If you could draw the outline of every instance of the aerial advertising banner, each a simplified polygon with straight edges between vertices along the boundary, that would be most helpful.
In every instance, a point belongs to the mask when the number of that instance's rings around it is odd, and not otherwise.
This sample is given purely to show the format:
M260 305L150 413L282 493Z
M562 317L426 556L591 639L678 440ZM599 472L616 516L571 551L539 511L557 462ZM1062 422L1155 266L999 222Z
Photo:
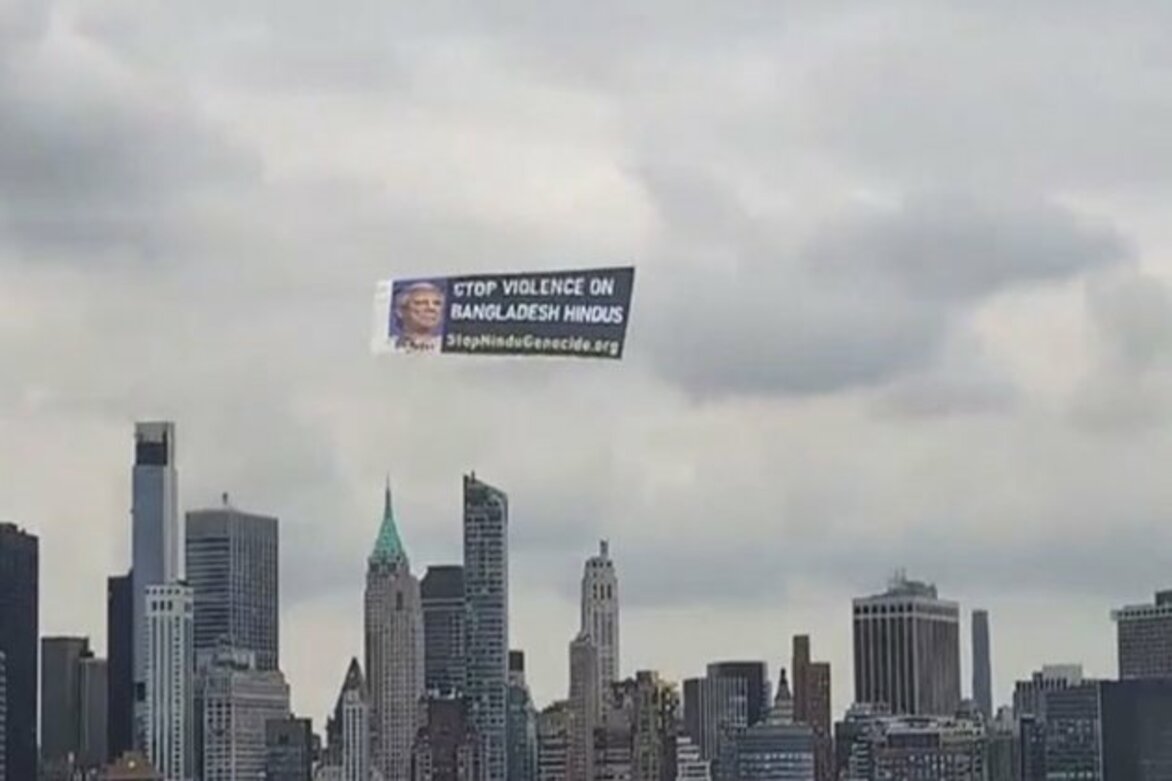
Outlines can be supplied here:
M634 279L633 266L600 269L400 279L380 282L376 293L374 349L379 352L565 356L621 359L623 352Z

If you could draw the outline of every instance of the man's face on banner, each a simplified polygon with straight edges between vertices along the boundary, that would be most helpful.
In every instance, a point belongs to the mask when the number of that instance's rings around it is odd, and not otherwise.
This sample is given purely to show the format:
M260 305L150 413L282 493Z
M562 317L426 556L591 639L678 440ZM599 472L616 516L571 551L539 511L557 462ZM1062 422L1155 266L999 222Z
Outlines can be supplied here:
M400 313L404 332L408 334L433 334L438 327L443 314L444 298L442 292L433 285L425 284L413 288L405 294L400 307Z

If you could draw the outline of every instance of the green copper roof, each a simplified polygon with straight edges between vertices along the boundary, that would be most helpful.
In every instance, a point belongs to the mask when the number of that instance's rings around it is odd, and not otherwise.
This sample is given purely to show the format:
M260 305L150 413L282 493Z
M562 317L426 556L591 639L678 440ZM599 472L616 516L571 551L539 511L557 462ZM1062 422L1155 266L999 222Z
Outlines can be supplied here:
M377 538L370 558L372 562L381 562L388 563L398 560L406 560L406 551L400 537L394 517L392 506L390 483L388 478L385 494L385 503L383 517Z

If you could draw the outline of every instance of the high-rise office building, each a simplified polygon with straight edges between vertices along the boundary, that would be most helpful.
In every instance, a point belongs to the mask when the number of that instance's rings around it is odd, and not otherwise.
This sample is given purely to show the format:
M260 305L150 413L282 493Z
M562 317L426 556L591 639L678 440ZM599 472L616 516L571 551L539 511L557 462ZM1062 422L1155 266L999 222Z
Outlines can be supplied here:
M894 714L953 716L960 705L959 607L956 603L939 599L935 586L908 580L900 573L884 594L854 600L854 669L856 703L885 703Z
M367 721L369 725L369 709L366 682L357 658L352 658L349 664L333 710L327 718L325 728L325 744L320 757L320 764L329 779L342 779L347 752L351 758L350 766L359 766L369 775L369 734L362 744L352 739L347 742L347 724L352 723L361 716L360 710L365 708ZM366 756L364 761L357 761L362 756ZM347 718L347 705L351 712ZM320 773L314 778L321 779Z
M735 775L726 776L741 781L815 781L815 754L813 729L808 725L768 720L743 731L734 738L734 758Z
M37 726L39 549L39 539L10 523L0 523L0 651L6 658L7 690L7 731L5 745L5 768L9 781L36 779L38 762Z
M568 781L569 775L571 730L570 725L572 719L571 706L568 701L558 701L548 706L538 714L537 723L538 747L538 781Z
M107 736L108 692L109 666L105 659L87 655L79 659L78 676L79 698L79 728L78 766L87 771L103 767L107 760L108 750Z
M986 765L987 781L1030 781L1022 778L1022 772L1019 727L1009 708L1004 708L986 727Z
M365 596L365 638L366 670L372 728L371 765L387 779L405 779L410 776L412 749L421 715L421 702L424 696L424 630L419 581L414 576L394 518L389 485L386 490L383 516L377 538L368 562Z
M600 541L599 553L586 561L581 584L581 618L580 631L590 636L598 651L599 660L600 692L620 677L620 645L619 588L614 562L610 559L608 541Z
M569 688L569 732L568 781L592 781L594 777L594 735L601 709L602 693L599 689L598 662L597 649L589 635L581 632L570 645L569 654L570 677Z
M145 661L145 719L148 756L155 769L168 781L191 781L194 777L194 706L193 676L194 664L193 627L194 596L190 588L180 583L148 586L145 593L147 627L146 648L150 650Z
M280 719L270 719L265 725L265 742L266 752L264 781L312 781L313 761L313 735L311 719L288 716Z
M710 679L729 679L746 681L746 709L747 727L763 722L768 715L771 706L772 694L768 673L768 664L763 661L726 661L708 664L706 676Z
M370 781L372 768L370 740L371 736L370 712L366 682L356 660L352 660L336 709L341 740L341 781Z
M0 781L6 781L6 749L7 727L7 682L5 654L0 650Z
M80 693L79 679L81 659L90 653L89 639L85 637L44 637L41 642L41 758L45 766L69 776L72 764L80 749Z
M986 741L985 727L979 720L925 716L895 716L874 718L850 748L852 753L851 778L882 779L902 779L921 778L936 781L985 781Z
M1119 680L1172 677L1172 591L1163 591L1156 594L1153 604L1133 605L1112 612L1112 616L1117 625L1117 639L1119 674Z
M195 654L212 653L223 647L253 652L258 671L279 670L278 522L276 518L242 511L230 505L226 494L221 507L188 512L186 516L185 547L186 580L195 592Z
M1094 779L1098 781L1164 778L1172 762L1172 678L1138 678L1124 681L1092 681L1068 688L1048 691L1044 696L1045 770L1047 779Z
M592 779L629 779L633 781L665 781L676 778L678 762L677 750L679 695L675 688L665 682L653 671L639 671L635 677L612 683L603 694L593 738Z
M722 743L730 736L748 728L749 681L743 677L709 677L686 680L683 685L684 709L683 723L684 731L700 749L703 758L712 763L713 776L718 777L729 769L720 767Z
M113 762L134 747L134 710L135 706L134 651L133 590L132 575L126 575L107 578L107 625L108 677L106 726L107 762Z
M132 476L132 535L133 643L135 746L144 748L151 728L148 722L149 714L147 668L151 651L148 641L146 594L148 588L178 582L183 578L182 539L178 509L178 478L175 463L176 443L174 422L139 422L135 428L135 458ZM166 770L155 763L157 769L166 774Z
M711 768L710 762L703 759L699 747L686 735L680 735L677 740L677 766L676 777L677 781L712 781Z
M831 706L832 687L831 682L831 668L829 662L815 662L811 660L810 638L807 634L793 637L792 669L794 690L795 723L810 725L814 733L816 781L832 781L835 776Z
M426 704L424 726L418 731L414 745L410 779L414 781L477 781L481 778L480 741L472 728L468 703L463 697L430 697Z
M994 716L992 696L992 680L989 614L984 610L974 610L972 614L972 684L973 698L986 723L991 722Z
M1058 665L1046 665L1039 671L1034 672L1029 680L1023 680L1015 683L1013 702L1014 714L1019 717L1025 715L1043 715L1044 696L1047 692L1081 685L1085 679L1081 665L1073 664L1060 664Z
M463 567L456 565L429 566L421 583L422 608L424 629L425 687L429 693L447 697L461 695L465 692L465 601Z
M523 651L511 650L509 656L508 737L508 762L510 781L536 781L537 763L537 715L525 676L525 657Z
M463 477L464 502L463 537L465 601L467 605L466 624L466 694L473 702L473 724L484 745L485 781L507 781L507 726L508 632L509 622L508 599L508 499L503 492L481 481L474 474Z
M631 781L669 781L674 778L677 762L677 737L679 729L680 696L677 690L658 676L654 671L638 671L634 680L632 732L631 739Z
M634 774L634 750L633 737L635 722L635 683L631 678L613 683L601 692L599 712L594 726L592 744L593 752L590 763L594 779L631 779Z
M280 671L258 669L255 652L225 648L217 652L202 655L196 685L196 717L198 721L196 756L200 781L231 781L264 777L267 754L266 729L269 721L282 721L289 716L289 687Z

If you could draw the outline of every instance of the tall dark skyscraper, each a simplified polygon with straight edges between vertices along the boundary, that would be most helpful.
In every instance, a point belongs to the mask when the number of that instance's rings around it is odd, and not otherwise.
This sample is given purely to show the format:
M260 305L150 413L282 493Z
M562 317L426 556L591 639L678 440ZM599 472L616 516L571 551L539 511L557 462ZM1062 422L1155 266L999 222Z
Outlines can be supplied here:
M815 781L830 781L834 776L834 766L831 703L831 668L828 662L815 662L811 660L810 639L808 635L800 635L793 638L792 668L794 681L794 722L811 726L814 734L815 772Z
M103 768L107 761L108 749L107 736L108 684L109 668L106 660L87 655L80 659L78 675L79 697L79 731L78 764L85 769Z
M508 736L508 765L510 781L537 781L537 715L525 676L525 657L523 651L511 650L509 655Z
M276 518L244 512L229 505L225 494L223 507L189 512L186 517L186 580L195 592L194 638L196 658L216 651L221 645L254 653L258 671L273 671L279 669L278 522Z
M72 756L76 756L80 749L80 660L89 654L89 639L84 637L45 637L41 645L41 758L46 765L68 764Z
M1112 615L1117 625L1119 676L1121 680L1149 678L1172 678L1172 590L1156 593L1154 604L1134 605L1115 610Z
M425 688L429 693L444 696L454 696L465 691L465 600L463 567L455 565L429 566L421 583L421 588L425 646Z
M749 705L751 683L749 678L742 676L714 676L710 674L704 678L688 679L683 683L683 729L700 751L703 758L712 762L719 776L721 772L732 772L728 767L720 768L722 748L726 747L729 738L749 728Z
M509 777L507 765L508 626L508 501L505 493L479 480L473 475L465 475L463 483L464 507L463 537L465 598L467 606L465 638L467 696L472 700L474 728L484 745L485 781L506 781Z
M991 722L995 714L993 710L989 614L984 610L974 610L972 614L972 661L973 665L972 676L973 698L987 723Z
M27 533L10 523L0 523L0 650L6 658L7 702L5 755L5 768L9 781L37 778L38 756L37 726L38 710L38 634L39 542L37 537Z
M107 619L108 675L106 727L107 731L107 761L112 762L134 747L134 638L132 577L128 575L108 578L107 583Z
M886 705L894 715L955 715L961 702L960 681L959 608L956 603L939 599L935 586L909 580L901 573L894 579L885 593L854 600L854 656L855 702Z
M747 696L746 704L747 726L753 726L764 721L768 714L772 698L771 687L768 676L768 664L763 661L728 661L708 664L707 675L708 679L740 679L745 681Z
M6 781L6 748L7 726L6 720L7 714L7 679L4 653L0 650L0 781Z

